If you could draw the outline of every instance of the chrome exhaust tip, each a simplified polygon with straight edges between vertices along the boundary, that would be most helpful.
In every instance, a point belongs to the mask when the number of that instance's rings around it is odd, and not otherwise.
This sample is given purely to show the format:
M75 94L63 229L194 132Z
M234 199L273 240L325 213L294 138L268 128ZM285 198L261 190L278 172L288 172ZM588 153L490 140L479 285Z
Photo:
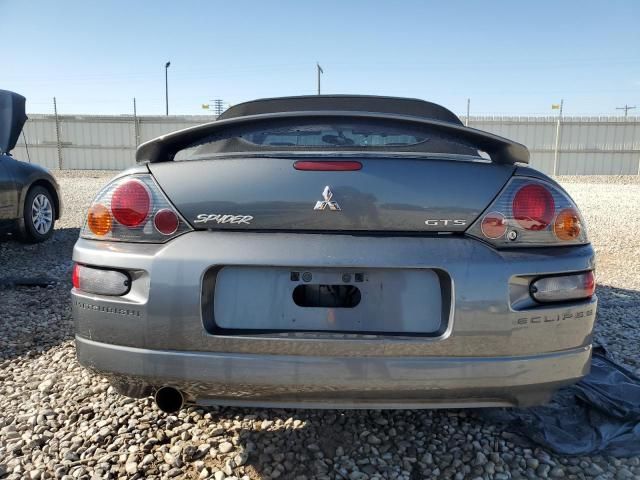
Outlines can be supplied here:
M178 389L168 386L163 386L156 391L154 397L157 407L162 411L166 413L174 413L180 410L184 404L184 396Z

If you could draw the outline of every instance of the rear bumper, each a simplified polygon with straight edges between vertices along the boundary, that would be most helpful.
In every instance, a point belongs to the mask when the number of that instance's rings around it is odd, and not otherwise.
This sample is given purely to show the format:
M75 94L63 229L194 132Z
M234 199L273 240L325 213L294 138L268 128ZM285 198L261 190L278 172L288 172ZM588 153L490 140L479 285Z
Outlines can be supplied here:
M119 390L132 396L148 395L159 386L171 385L184 391L189 401L203 403L280 406L396 408L400 407L526 405L544 402L554 390L587 374L597 298L551 305L533 305L528 292L528 279L541 275L584 271L595 268L591 245L563 248L498 251L476 240L460 236L424 237L384 237L337 235L212 232L202 231L185 234L163 245L114 243L79 239L74 249L74 261L88 265L127 270L133 275L131 291L121 298L94 295L74 289L71 294L80 363L109 377ZM228 265L323 269L428 269L444 271L450 280L450 310L445 330L431 337L320 332L239 333L206 328L215 285L207 280L212 269ZM273 311L264 310L264 323L269 326L281 310L276 303Z
M106 344L76 336L78 358L82 364L108 377L120 391L131 396L147 396L156 388L167 385L180 389L189 402L200 404L325 408L414 408L504 406L526 406L546 402L555 389L575 381L588 372L591 350L589 346L548 354L530 356L491 358L469 357L322 357L279 355L262 355L152 350Z

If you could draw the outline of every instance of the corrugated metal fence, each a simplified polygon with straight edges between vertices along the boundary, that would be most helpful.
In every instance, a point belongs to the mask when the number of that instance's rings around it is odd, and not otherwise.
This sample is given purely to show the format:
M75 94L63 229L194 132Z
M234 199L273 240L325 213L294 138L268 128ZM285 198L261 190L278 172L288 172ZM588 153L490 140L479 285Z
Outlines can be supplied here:
M135 164L135 150L137 145L160 135L213 120L212 116L135 116L130 115L112 116L58 116L57 125L55 115L32 114L25 127L24 134L12 154L17 158L37 163L52 169L97 169L120 170ZM640 117L565 117L561 124L557 166L557 174L640 174ZM557 121L557 117L470 117L469 126L494 133L523 143L531 150L531 166L548 173L553 173Z
M50 169L92 169L119 170L135 165L135 152L137 145L166 133L211 121L211 116L135 116L130 115L110 116L82 116L58 115L58 129L55 115L30 114L24 129L24 133L13 152L14 157L40 164Z
M557 166L557 175L569 175L640 174L640 117L564 117L561 122ZM531 165L546 173L553 174L557 121L557 117L470 117L469 126L494 133L517 141L527 146L531 154Z

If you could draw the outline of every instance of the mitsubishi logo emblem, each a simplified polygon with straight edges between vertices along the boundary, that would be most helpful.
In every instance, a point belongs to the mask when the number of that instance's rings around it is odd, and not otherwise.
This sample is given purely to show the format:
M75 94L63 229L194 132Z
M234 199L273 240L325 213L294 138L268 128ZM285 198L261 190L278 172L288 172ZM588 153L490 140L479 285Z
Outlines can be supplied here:
M339 205L336 201L332 201L333 193L329 186L325 186L324 191L323 189L322 195L324 200L317 201L314 207L314 210L325 210L328 206L329 210L340 211L341 209Z

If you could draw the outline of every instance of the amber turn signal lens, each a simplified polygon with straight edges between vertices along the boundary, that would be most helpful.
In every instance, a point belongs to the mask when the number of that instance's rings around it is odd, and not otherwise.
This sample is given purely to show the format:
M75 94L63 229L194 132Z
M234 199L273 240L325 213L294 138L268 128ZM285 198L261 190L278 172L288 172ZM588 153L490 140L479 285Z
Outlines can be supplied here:
M89 228L95 235L102 236L107 234L111 230L112 224L112 218L108 208L101 204L96 204L91 206L89 210L87 223Z
M566 241L575 240L581 234L581 228L580 219L577 212L573 208L568 208L561 211L557 216L554 223L554 233L558 239Z

